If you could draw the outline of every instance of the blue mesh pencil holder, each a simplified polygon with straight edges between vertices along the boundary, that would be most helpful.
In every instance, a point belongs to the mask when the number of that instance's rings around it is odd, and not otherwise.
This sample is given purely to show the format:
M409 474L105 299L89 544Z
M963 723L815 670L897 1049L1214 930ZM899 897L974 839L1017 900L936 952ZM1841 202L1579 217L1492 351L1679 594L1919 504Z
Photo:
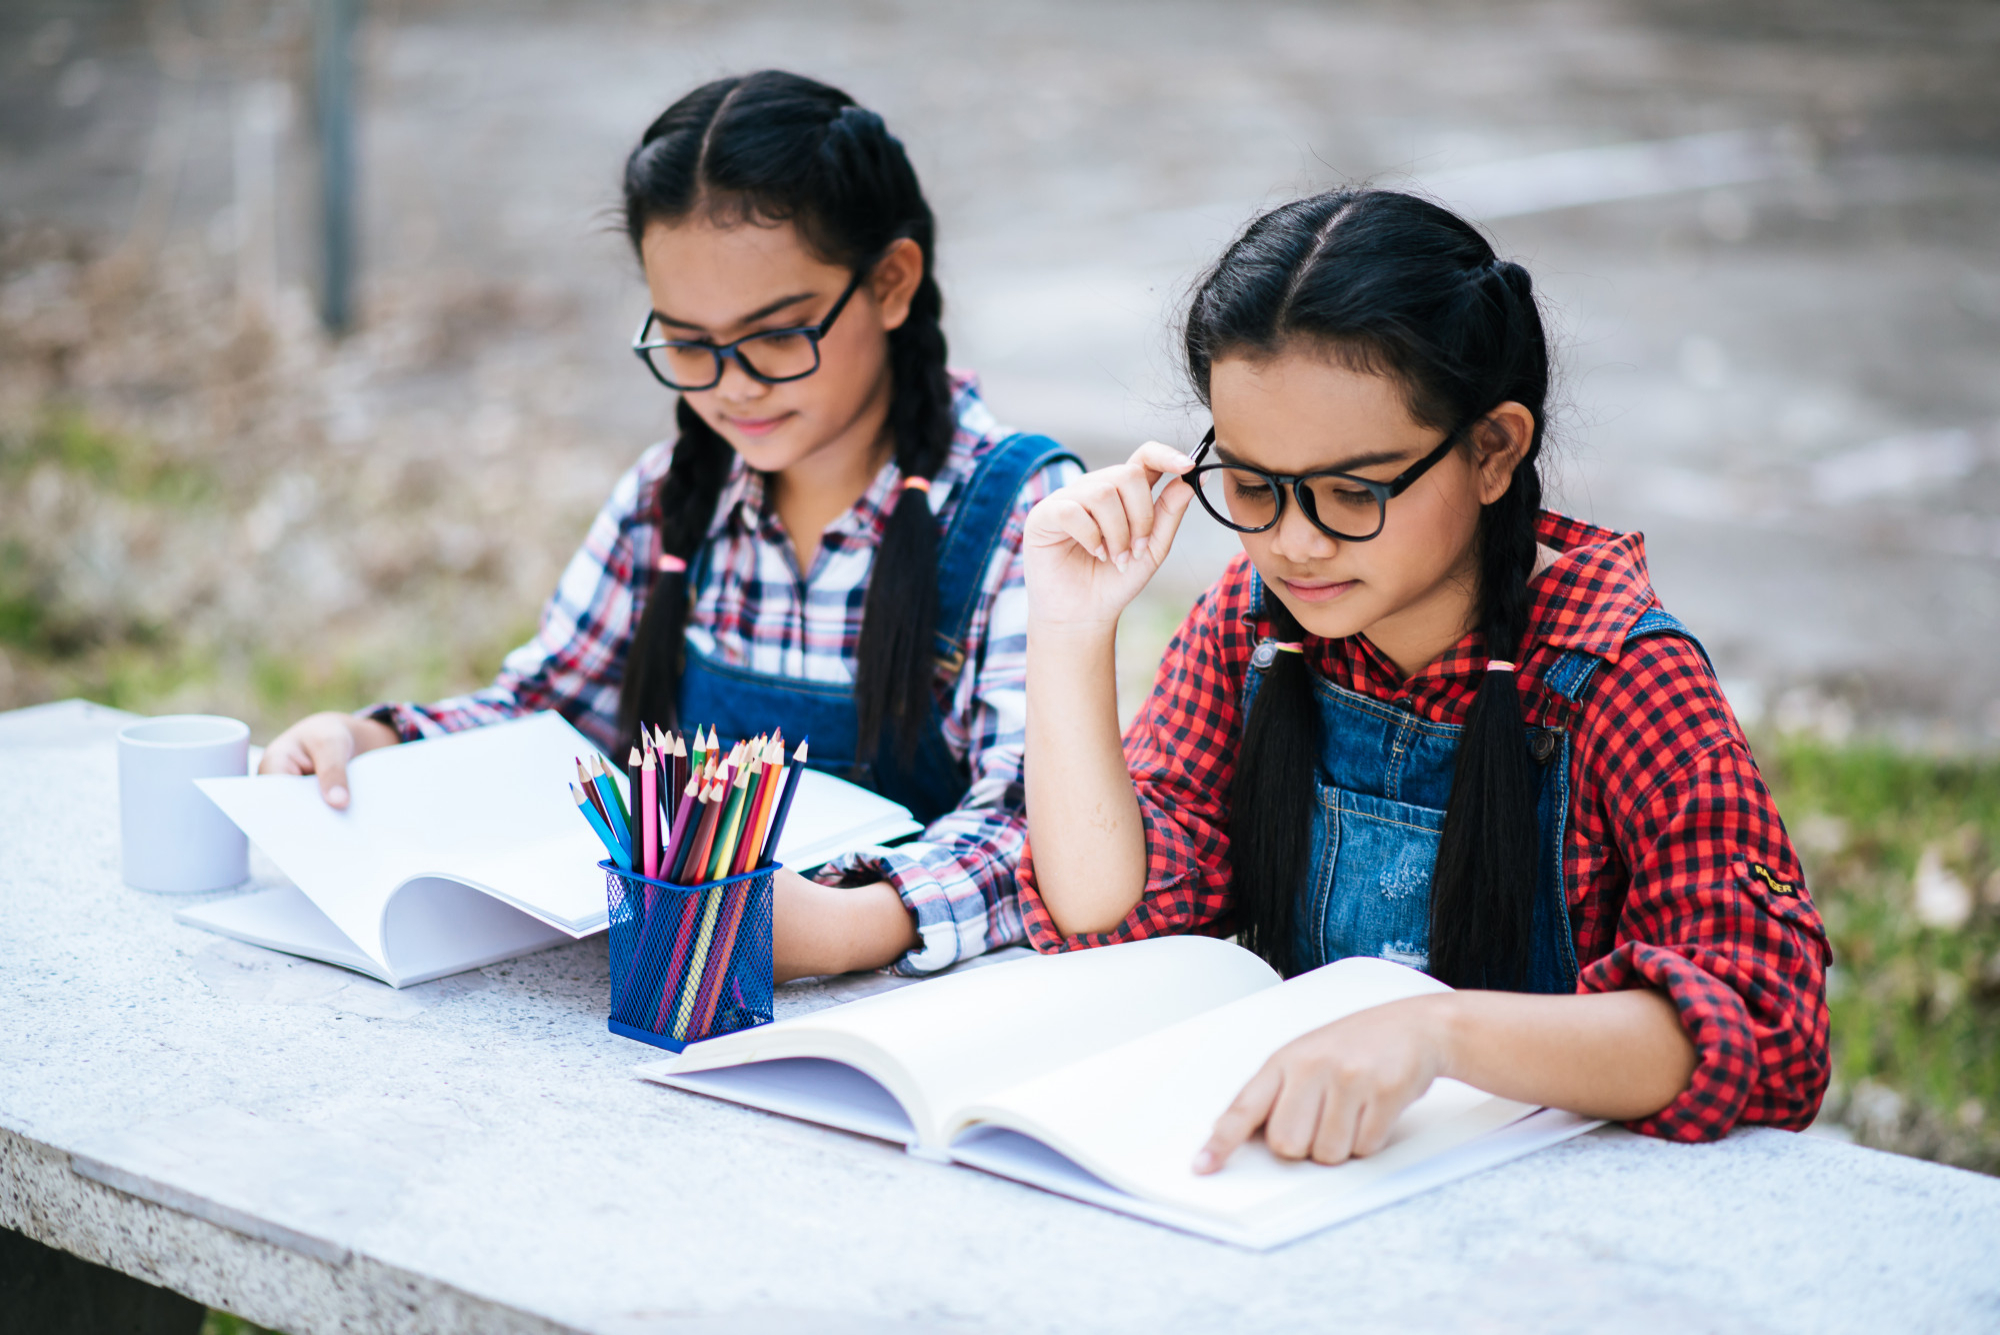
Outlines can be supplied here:
M599 863L607 876L611 985L610 1031L677 1052L692 1042L772 1022L773 1013L772 885L776 864L696 886L678 886L629 872L608 860Z

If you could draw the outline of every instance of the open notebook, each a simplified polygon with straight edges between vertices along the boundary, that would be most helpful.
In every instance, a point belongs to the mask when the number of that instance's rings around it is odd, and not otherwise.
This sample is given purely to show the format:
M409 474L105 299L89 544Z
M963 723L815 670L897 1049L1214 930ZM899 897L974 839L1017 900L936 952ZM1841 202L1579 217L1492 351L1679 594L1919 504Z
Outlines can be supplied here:
M1298 1035L1369 1006L1446 988L1424 974L1380 959L1348 958L1283 982L1262 960L1233 944L1204 937L1168 937L982 968L692 1045L679 1057L638 1067L646 1079L904 1144L914 1153L967 1165L1170 1226L1252 1248L1268 1248L1588 1130L1596 1122L1487 1095L1453 1080L1440 1080L1403 1114L1383 1151L1336 1167L1280 1161L1256 1138L1212 1176L1197 1176L1190 1166L1217 1118L1270 1054Z
M593 745L559 715L547 711L527 718L365 753L349 766L350 807L342 813L325 805L313 777L263 776L199 780L198 785L296 884L180 910L177 920L261 945L348 967L400 987L471 969L604 929L608 913L601 847L575 806L565 782ZM911 835L921 829L904 806L810 768L803 775L776 856L795 870L814 867L841 853Z

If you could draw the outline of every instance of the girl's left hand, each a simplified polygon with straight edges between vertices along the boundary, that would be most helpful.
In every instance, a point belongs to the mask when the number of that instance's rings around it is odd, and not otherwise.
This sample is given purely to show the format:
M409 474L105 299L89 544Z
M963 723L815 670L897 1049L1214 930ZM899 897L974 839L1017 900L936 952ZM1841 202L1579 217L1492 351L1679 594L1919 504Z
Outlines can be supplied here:
M1217 1121L1211 1138L1195 1158L1194 1172L1205 1174L1219 1171L1231 1154L1261 1127L1270 1150L1281 1159L1337 1164L1379 1151L1403 1109L1420 1097L1444 1070L1445 1051L1442 996L1424 996L1373 1007L1313 1031L1289 1043L1270 1058Z

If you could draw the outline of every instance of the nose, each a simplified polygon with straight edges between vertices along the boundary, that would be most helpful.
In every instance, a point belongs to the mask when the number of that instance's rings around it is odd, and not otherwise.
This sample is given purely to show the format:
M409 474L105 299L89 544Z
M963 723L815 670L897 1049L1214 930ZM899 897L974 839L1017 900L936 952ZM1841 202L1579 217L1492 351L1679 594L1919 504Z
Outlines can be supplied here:
M1271 532L1270 541L1273 554L1298 564L1331 559L1338 551L1338 542L1320 530L1303 512L1295 497L1288 496L1276 526Z
M771 387L757 380L746 372L736 356L729 355L722 358L723 363L721 377L712 390L722 398L735 402L748 402L762 397L770 391Z

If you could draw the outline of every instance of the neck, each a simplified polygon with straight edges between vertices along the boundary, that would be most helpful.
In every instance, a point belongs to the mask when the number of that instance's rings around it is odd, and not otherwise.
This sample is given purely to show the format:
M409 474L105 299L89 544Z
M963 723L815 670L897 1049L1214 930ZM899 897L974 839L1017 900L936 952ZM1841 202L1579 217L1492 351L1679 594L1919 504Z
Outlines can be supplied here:
M792 542L801 577L810 574L824 529L848 510L864 495L882 467L894 454L894 440L888 424L890 386L886 367L880 386L844 430L770 478L771 502Z
M1400 677L1408 679L1445 655L1477 625L1479 590L1476 554L1469 554L1466 562L1422 599L1369 626L1363 634L1395 664ZM1531 580L1558 560L1560 553L1538 542Z

